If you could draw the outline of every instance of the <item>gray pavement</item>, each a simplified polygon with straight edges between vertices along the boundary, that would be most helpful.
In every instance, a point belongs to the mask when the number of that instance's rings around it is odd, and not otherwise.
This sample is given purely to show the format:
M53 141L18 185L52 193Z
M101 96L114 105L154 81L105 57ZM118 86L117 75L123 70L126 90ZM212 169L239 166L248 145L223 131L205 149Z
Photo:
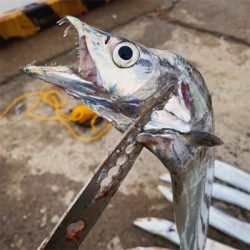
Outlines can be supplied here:
M226 143L217 150L217 157L250 172L250 111L249 86L250 72L249 21L246 14L250 12L249 1L201 1L197 0L183 1L160 1L146 0L144 1L117 1L90 13L82 18L88 23L125 36L151 47L175 51L193 63L203 75L212 94L216 123L216 134ZM121 135L113 129L99 141L91 143L76 142L60 124L53 122L44 123L12 113L0 120L0 171L1 204L0 217L1 224L0 239L0 249L35 249L57 221L59 217L82 185L86 183L97 165ZM113 249L124 249L140 245L148 246L155 245L177 249L174 245L158 237L151 236L131 226L134 218L145 216L154 216L173 219L172 206L157 192L158 176L166 171L159 161L145 149L115 197L81 248L94 250ZM18 75L17 67L36 59L49 62L54 61L64 64L75 64L76 60L71 37L62 39L62 28L53 27L24 42L12 44L1 52L0 60L2 85L0 87L0 110L17 96L25 92L39 89L42 82ZM221 234L210 228L209 233L211 237L232 245L238 249L248 249L246 246ZM244 220L250 220L250 214L233 207L227 207L217 202L216 204ZM39 112L49 112L44 106ZM75 104L75 100L70 100L70 107ZM116 19L111 17L116 14Z
M171 11L170 16L170 21L176 24L182 25L183 27L189 26L190 28L197 29L200 31L209 32L216 35L234 40L237 42L245 44L249 46L250 44L250 21L249 17L250 1L246 0L236 0L238 1L230 0L208 0L210 1L202 0L199 1L195 0L182 0L178 2L178 6Z

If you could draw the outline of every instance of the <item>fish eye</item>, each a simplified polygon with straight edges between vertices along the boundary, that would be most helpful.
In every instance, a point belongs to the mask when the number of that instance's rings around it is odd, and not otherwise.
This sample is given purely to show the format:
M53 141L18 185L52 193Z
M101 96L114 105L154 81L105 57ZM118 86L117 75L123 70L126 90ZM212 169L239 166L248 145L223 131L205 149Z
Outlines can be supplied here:
M113 60L115 64L119 67L125 68L133 66L137 61L139 57L139 51L136 45L132 43L128 42L122 42L115 47L113 51Z

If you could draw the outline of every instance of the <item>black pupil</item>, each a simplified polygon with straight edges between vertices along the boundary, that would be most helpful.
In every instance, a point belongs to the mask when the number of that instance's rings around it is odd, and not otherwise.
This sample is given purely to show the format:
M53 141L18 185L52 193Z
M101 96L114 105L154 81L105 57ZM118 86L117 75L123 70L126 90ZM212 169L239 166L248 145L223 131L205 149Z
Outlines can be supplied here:
M124 60L128 60L132 58L133 54L133 52L131 48L127 46L122 46L118 51L119 56Z

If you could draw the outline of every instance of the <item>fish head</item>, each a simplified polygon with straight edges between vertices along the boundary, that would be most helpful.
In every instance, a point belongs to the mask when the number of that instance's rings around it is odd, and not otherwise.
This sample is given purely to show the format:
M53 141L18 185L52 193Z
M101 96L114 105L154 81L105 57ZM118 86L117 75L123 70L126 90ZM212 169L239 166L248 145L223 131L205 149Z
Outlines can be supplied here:
M191 113L202 114L208 113L210 107L206 111L207 103L209 103L203 95L203 91L198 92L202 87L198 84L192 83L193 79L189 79L188 70L185 70L185 61L179 57L170 52L148 48L140 44L123 37L113 35L90 26L76 18L71 16L67 16L60 21L59 24L67 23L69 26L65 31L65 36L72 28L77 33L79 62L78 67L66 66L36 66L31 64L22 68L23 72L35 78L38 78L51 83L62 89L70 95L80 100L101 116L111 122L119 131L125 131L144 106L145 101L157 92L163 85L167 87L174 84L178 87L178 93L168 102L163 111L156 111L152 113L151 119L145 127L146 132L141 134L138 140L160 158L166 166L166 160L172 159L169 165L173 166L173 159L175 159L176 166L180 165L178 155L175 151L179 148L179 152L183 152L183 147L173 147L173 143L181 146L186 140L178 139L182 136L176 136L176 132L185 133L191 132L192 128L191 122L197 123L193 116L191 120ZM189 143L188 142L183 154L183 159L182 163L186 165L187 160L192 159ZM194 113L193 110L195 105L191 105L198 100ZM197 85L198 89L191 90ZM192 82L188 85L184 82ZM209 122L205 121L206 127ZM209 118L210 115L204 115ZM174 129L174 133L170 132ZM188 157L184 157L187 153Z
M170 64L166 68L167 60L164 64L162 59L152 50L147 48L142 45L120 36L115 36L92 27L74 17L68 16L61 20L59 24L68 23L70 26L66 29L65 34L72 28L76 31L79 44L78 50L79 60L78 68L66 66L42 66L28 65L22 68L23 72L29 75L54 84L58 87L63 89L70 95L80 100L89 106L101 116L113 123L119 129L124 131L131 122L131 118L136 117L143 105L144 101L155 93L161 84L166 84L166 81L161 81L163 74L176 74Z

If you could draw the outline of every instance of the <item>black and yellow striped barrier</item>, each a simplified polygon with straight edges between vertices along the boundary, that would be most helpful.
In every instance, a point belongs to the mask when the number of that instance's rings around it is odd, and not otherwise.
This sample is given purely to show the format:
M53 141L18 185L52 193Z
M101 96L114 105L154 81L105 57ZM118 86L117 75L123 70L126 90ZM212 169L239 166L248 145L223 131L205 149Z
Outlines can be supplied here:
M0 39L2 42L11 38L15 38L19 37L24 38L31 36L38 32L38 31L51 26L55 24L58 20L62 18L66 15L71 15L76 16L95 8L101 6L102 4L110 2L110 0L43 0L27 6L22 9L7 13L0 14Z

